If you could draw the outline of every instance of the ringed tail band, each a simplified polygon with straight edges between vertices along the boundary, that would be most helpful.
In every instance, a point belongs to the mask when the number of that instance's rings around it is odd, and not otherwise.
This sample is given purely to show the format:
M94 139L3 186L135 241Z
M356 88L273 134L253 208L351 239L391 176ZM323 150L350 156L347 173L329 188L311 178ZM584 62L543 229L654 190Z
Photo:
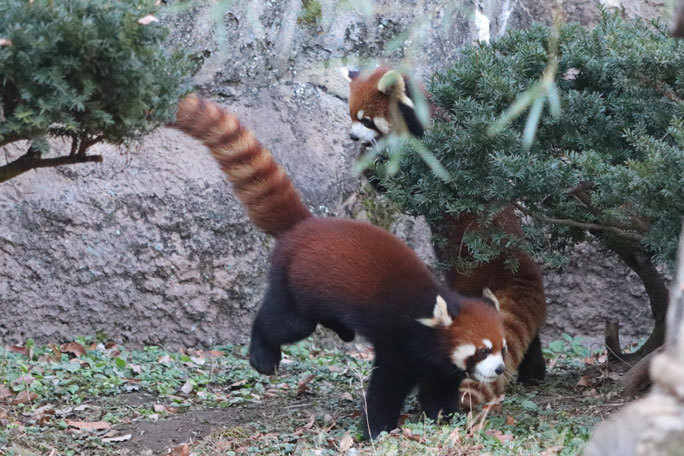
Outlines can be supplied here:
M289 231L294 225L312 216L284 169L275 162L270 151L263 146L249 129L242 125L235 115L226 111L218 105L195 94L191 94L181 100L173 127L200 141L207 146L232 185L235 193L245 207L250 218L256 227L268 234L276 236Z

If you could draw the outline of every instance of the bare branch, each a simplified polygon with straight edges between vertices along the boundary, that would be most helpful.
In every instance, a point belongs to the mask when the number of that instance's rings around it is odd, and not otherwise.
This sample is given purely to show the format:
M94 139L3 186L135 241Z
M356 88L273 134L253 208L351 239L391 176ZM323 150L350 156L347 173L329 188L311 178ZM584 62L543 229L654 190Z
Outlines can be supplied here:
M94 162L102 162L102 156L98 155L92 156L65 156L43 159L30 148L27 153L12 162L0 167L0 183L4 182L11 179L32 169L50 167L54 167L63 165Z
M643 235L614 226L591 223L581 222L569 219L564 219L552 218L534 214L531 213L518 203L514 203L514 206L526 215L530 216L546 223L562 225L588 230L595 230L609 232L623 238L638 241L643 240ZM630 227L631 230L638 231L635 227Z

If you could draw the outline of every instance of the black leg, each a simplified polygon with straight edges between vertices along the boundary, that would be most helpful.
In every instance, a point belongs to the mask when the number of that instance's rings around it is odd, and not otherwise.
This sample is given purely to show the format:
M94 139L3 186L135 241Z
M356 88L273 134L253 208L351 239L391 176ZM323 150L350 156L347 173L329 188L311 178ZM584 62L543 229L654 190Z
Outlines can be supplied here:
M336 332L340 339L345 342L351 342L355 337L355 331L342 323L336 320L321 321L322 325Z
M250 345L250 365L259 372L266 375L273 374L281 359L280 345L296 342L309 336L315 329L317 322L310 319L298 313L290 302L289 297L277 287L271 286L267 292L253 324Z
M398 420L404 401L416 382L415 374L398 360L379 361L376 353L376 359L363 406L365 413L362 414L362 424L364 438L375 438L383 431L390 431L398 426Z
M538 333L532 341L529 346L518 369L518 381L527 384L533 384L544 379L546 370L546 365L543 357L540 339Z
M460 373L456 373L446 374L437 370L433 370L421 379L419 387L418 398L421 407L427 418L437 420L441 411L444 416L450 416L460 410L460 400L459 387L464 375Z

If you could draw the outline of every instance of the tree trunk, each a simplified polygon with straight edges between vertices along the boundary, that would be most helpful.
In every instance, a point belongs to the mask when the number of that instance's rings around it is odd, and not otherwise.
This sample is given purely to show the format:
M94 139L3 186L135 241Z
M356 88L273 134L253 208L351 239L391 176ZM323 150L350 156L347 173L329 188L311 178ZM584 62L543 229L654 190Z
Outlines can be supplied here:
M652 333L643 345L636 352L628 354L614 353L617 358L630 363L635 362L652 352L664 343L665 331L665 321L669 300L668 291L664 280L649 257L637 244L613 237L604 236L605 244L619 256L625 264L639 276L646 290L655 324Z
M684 454L684 229L680 237L679 262L675 279L671 291L671 304L667 314L667 329L664 352L653 356L649 371L654 387L647 397L627 407L612 419L598 427L584 452L584 456L641 456L680 455Z
M677 8L675 13L672 31L672 37L684 38L684 0L679 0Z

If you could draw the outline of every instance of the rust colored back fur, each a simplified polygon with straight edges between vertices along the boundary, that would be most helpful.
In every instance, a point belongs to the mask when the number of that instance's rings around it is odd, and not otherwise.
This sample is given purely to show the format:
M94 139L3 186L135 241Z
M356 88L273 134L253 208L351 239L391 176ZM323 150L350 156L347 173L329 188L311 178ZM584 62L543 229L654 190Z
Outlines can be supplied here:
M462 382L461 390L464 394L463 407L477 406L496 400L503 392L507 383L516 373L524 357L545 319L546 307L542 278L539 269L529 256L521 250L513 253L519 263L519 269L514 273L505 265L503 256L480 266L466 275L455 268L448 270L445 275L446 282L452 290L468 295L480 296L485 288L489 288L499 300L508 350L505 357L506 373L493 384L483 384L469 378ZM367 77L358 77L350 82L349 108L352 121L356 120L357 113L360 109L375 116L388 111L391 102L389 98L378 91L377 86L379 80L388 69L383 67L378 69ZM430 224L431 231L448 239L441 247L434 243L437 256L443 261L468 255L463 246L462 238L466 231L475 231L479 229L476 215L465 215L457 217L446 216L438 222ZM507 232L523 238L521 226L512 206L508 206L493 222ZM432 117L449 117L431 105ZM399 130L399 125L390 117L392 131Z
M295 225L311 215L283 168L275 162L269 150L262 146L251 131L243 126L235 115L227 112L214 103L200 97L192 93L180 102L175 122L172 126L203 142L208 148L233 186L234 191L246 209L254 225L268 234L277 236L288 231Z
M499 301L508 349L505 357L506 373L490 385L480 383L472 379L462 381L461 390L464 395L463 407L467 409L471 406L486 404L496 400L503 392L507 383L516 373L519 366L533 339L537 334L546 317L546 305L542 279L539 268L526 253L516 250L513 254L520 264L516 272L512 272L504 263L504 256L479 266L467 274L461 273L455 268L448 270L445 277L448 285L451 289L460 293L472 295L479 295L485 287L491 289ZM432 230L444 236L448 239L441 250L435 245L437 256L441 258L453 256L468 256L467 252L461 251L463 235L468 231L478 230L475 215L464 215L459 217L447 217L439 223L431 225ZM522 237L523 233L512 206L507 206L493 221L507 232Z

